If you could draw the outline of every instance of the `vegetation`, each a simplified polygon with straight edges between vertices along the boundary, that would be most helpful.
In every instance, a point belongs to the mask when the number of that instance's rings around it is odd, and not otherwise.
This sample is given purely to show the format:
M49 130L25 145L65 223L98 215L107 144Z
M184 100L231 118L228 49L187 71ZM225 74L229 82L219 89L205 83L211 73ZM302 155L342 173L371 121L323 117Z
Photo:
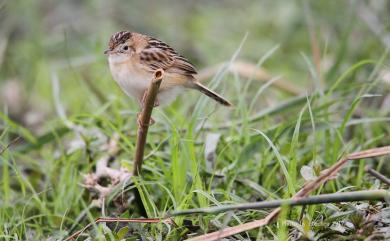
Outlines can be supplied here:
M174 211L291 198L308 182L314 179L348 153L390 145L390 96L389 41L390 5L388 1L186 1L60 1L37 0L33 1L0 1L0 240L62 240L101 217L141 218L133 193L137 188L148 218L163 218ZM136 142L138 105L122 93L111 77L103 51L111 34L123 29L145 33L166 41L196 65L201 75L211 69L211 77L203 81L235 104L233 108L224 108L197 92L189 91L182 95L169 107L153 109L154 125L149 128L142 171L138 177L131 177ZM390 237L389 206L386 201L364 201L320 204L308 206L282 207L280 215L270 224L231 236L227 240L383 240ZM79 236L77 240L182 240L266 217L273 209L244 210L179 216L171 218L175 223L110 222L93 225ZM390 187L365 171L366 165L389 178L389 155L350 161L338 174L314 191L313 195L383 189L388 191Z

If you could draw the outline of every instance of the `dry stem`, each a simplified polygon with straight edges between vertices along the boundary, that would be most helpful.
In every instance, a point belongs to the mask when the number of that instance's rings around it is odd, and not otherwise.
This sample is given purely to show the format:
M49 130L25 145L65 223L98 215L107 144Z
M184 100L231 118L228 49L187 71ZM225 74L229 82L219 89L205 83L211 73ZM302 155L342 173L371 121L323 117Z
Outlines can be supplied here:
M136 150L135 153L133 169L133 176L137 176L140 174L142 167L147 136L148 130L150 124L152 111L155 105L155 102L158 91L163 78L164 71L162 69L158 69L154 74L154 78L151 83L147 91L144 99L143 108L140 114L139 119L139 126L137 136ZM140 211L143 216L146 216L147 214L140 195L138 188L135 188L134 191L135 196L135 200Z
M17 136L17 137L10 141L12 142L8 143L5 147L2 147L4 148L0 150L0 155L1 155L12 146L18 142L20 140L21 136Z
M134 164L133 175L138 176L141 170L142 166L147 135L152 112L160 85L161 84L164 72L161 68L155 72L154 77L150 85L145 98L144 108L140 114L140 125L138 130L137 139L136 150L134 160Z
M388 185L390 185L390 179L385 176L382 174L367 166L365 169L367 173L368 172L371 175L378 179L382 182Z

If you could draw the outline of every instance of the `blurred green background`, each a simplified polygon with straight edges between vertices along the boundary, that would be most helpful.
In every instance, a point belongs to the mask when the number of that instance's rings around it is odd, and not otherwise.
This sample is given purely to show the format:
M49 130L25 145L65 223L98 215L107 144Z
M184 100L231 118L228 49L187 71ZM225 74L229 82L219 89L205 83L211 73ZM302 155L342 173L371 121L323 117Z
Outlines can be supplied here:
M52 71L58 71L63 101L67 111L74 113L88 112L97 106L93 102L93 96L86 84L86 79L106 96L123 95L112 80L103 52L112 33L121 30L129 30L151 35L168 43L193 62L200 69L229 60L237 49L246 34L248 34L238 57L255 63L268 51L276 46L280 46L262 66L274 75L280 75L301 89L303 93L311 91L313 83L305 56L311 59L313 46L310 34L315 33L315 42L321 56L321 74L326 82L334 82L336 77L350 65L362 59L379 59L389 44L389 1L384 1L253 1L117 1L61 1L39 0L36 1L2 1L0 7L1 25L0 81L2 108L9 107L8 112L16 119L27 125L36 125L39 118L52 116L53 106L51 83ZM16 98L9 92L15 91ZM233 84L228 82L227 89Z

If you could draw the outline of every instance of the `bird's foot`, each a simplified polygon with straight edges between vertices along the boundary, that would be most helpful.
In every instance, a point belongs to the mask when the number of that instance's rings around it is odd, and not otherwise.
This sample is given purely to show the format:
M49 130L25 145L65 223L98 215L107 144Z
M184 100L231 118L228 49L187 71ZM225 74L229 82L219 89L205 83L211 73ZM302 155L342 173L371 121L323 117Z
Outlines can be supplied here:
M149 124L146 124L142 123L141 117L141 113L138 113L137 116L137 123L140 128L147 126L151 126L151 125L155 124L155 121L151 116Z
M140 101L140 105L142 109L145 107L147 94L147 90L145 91L144 91L143 95ZM158 99L156 98L155 102L154 103L154 107L158 107L160 104Z

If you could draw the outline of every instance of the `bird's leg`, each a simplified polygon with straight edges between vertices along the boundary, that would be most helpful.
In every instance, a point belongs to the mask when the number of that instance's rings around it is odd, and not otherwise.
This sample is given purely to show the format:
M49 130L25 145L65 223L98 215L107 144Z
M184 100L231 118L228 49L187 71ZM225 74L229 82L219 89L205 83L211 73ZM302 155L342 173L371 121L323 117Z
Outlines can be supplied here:
M145 104L146 100L147 92L147 90L146 90L143 95L140 104L141 102L141 107L143 108ZM158 99L157 97L154 103L154 107L158 107L160 104Z
M149 124L143 124L141 120L141 112L137 114L137 123L139 127L143 127L143 126L147 125L149 126L154 124L155 122L155 121L151 116Z
M158 101L157 97L154 103L154 107L156 107L160 106L159 99Z
M137 123L139 128L141 128L143 125L141 121L141 112L137 113Z
M141 112L142 111L145 105L147 93L147 90L145 90L142 95L142 97L143 98L139 99L140 106L141 108Z

